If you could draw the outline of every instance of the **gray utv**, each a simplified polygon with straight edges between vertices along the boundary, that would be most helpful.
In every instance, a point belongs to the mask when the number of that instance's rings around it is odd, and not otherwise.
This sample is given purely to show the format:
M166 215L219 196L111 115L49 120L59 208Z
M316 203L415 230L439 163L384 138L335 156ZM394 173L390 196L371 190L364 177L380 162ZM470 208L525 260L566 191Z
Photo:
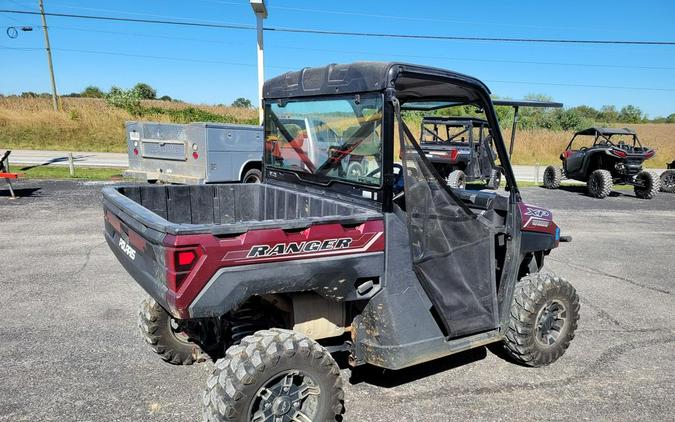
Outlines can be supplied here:
M571 179L587 183L587 191L590 196L597 198L606 198L611 192L614 184L633 185L636 197L644 199L652 199L660 189L660 181L658 176L651 172L643 170L643 162L655 156L655 152L652 148L642 146L635 131L628 128L609 128L593 127L575 133L565 150L561 154L562 168L549 166L545 169L543 179L544 187L551 189L559 188L563 179Z
M145 339L162 358L178 365L205 359L216 360L203 397L205 421L327 421L341 418L344 396L340 371L332 354L344 353L351 368L367 365L396 370L490 344L511 360L530 367L548 365L561 357L573 339L579 316L579 299L574 289L564 278L541 272L545 258L563 239L550 211L522 203L487 87L475 78L445 70L407 64L367 62L305 69L275 77L264 84L264 183L185 186L125 186L104 188L105 237L118 260L151 297L143 303L138 320ZM506 183L506 192L451 189L435 169L401 117L401 111L431 101L473 105L484 110ZM311 123L291 131L285 123L298 118ZM361 171L348 171L351 155L356 153Z
M470 117L425 116L421 123L419 144L430 162L434 164L437 172L446 179L449 186L453 188L465 188L466 182L483 181L487 189L498 189L501 181L501 172L495 165L495 153L492 146L492 136L489 132L489 125L486 120Z

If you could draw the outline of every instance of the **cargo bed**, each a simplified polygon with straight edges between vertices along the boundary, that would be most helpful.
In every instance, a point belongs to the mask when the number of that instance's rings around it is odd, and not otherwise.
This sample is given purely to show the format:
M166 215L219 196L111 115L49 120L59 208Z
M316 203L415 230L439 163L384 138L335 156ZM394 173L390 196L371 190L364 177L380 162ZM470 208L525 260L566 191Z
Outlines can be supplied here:
M123 220L132 219L153 230L171 234L209 233L214 234L242 233L252 229L272 227L286 229L293 229L306 227L314 223L340 222L346 224L355 224L382 216L379 212L366 208L266 184L224 184L220 185L162 186L133 186L107 187L103 189L104 205Z

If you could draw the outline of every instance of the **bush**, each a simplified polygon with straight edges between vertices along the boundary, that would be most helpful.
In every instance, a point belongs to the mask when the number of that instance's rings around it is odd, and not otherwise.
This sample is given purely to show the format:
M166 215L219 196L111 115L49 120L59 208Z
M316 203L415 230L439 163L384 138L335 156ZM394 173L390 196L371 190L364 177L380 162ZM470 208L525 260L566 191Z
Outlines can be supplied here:
M232 116L223 115L209 112L195 107L188 107L180 109L168 109L157 107L146 107L141 109L141 115L167 115L173 123L213 122L226 123L249 124L257 125L258 123L257 119L249 119L241 121Z
M105 97L107 103L115 107L121 108L127 111L131 114L135 116L142 114L141 97L136 89L126 90L113 86Z

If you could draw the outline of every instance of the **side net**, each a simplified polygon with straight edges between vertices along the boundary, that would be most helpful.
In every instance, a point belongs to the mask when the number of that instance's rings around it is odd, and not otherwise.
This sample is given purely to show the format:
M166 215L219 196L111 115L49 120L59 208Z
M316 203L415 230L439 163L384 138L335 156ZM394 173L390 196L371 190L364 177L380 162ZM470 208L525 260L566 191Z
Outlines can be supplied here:
M462 336L493 329L497 327L493 238L490 228L473 213L442 180L424 154L401 118L399 111L397 117L401 151L400 155L404 171L405 203L414 270L420 282L427 293L444 323L450 338Z

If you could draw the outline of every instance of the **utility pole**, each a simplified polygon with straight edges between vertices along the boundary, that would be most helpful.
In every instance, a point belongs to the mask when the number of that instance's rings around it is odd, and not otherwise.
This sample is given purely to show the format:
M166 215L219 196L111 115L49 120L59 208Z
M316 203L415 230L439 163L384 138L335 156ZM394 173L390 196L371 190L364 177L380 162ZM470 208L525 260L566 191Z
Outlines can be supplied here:
M52 60L50 42L49 40L48 29L44 9L43 0L39 0L39 4L40 8L42 23L45 39L46 50L47 54L49 68L51 81L52 93L52 103L54 111L58 111L58 104L56 84L55 79Z
M264 120L264 111L262 103L263 96L264 74L264 56L263 33L263 21L267 16L267 10L265 0L250 0L250 3L256 16L257 38L257 52L258 82L259 104L259 123L262 124Z

